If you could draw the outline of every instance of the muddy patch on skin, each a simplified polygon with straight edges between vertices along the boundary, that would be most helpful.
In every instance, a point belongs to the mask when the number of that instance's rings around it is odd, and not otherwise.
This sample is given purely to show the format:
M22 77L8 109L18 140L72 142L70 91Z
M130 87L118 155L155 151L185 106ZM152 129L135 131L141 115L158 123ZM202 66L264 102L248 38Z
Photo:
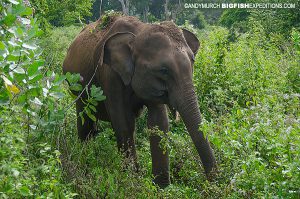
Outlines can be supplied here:
M177 25L170 21L165 21L158 24L151 24L143 30L141 31L147 32L147 35L151 35L149 34L154 33L160 32L165 35L170 39L176 43L173 43L176 50L178 51L182 51L184 46L186 45L186 41L185 40L182 32L181 29L176 26Z
M137 35L135 47L138 49L155 48L161 49L167 47L165 46L171 45L171 47L174 51L183 52L186 48L187 44L181 29L180 28L176 26L176 24L170 21L164 21L164 22L152 24L144 24L142 27L141 25ZM165 42L163 41L168 41L169 42ZM159 42L155 41L159 40ZM160 37L163 36L165 37Z
M116 19L117 18L123 16L125 16L120 12L112 12L114 13L109 13L104 15L98 20L101 22L97 25L97 29L100 30L104 30L109 28L107 27L110 27Z
M81 32L79 36L84 44L90 44L91 42L95 44L100 41L109 30L114 23L117 19L118 18L122 16L118 13L114 13L113 15L104 15L95 22L92 23L86 26Z
M183 45L185 42L183 38L183 35L181 29L178 28L173 22L169 21L163 21L165 22L161 22L160 25L162 28L162 32L166 34L170 37L180 45Z

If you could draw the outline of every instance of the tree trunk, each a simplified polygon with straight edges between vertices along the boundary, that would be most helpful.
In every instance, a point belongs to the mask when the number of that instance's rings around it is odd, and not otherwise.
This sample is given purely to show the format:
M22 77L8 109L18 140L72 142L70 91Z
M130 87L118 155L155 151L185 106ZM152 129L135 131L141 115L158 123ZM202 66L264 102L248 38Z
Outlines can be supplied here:
M99 19L101 17L102 13L102 0L100 0L99 13Z
M130 1L128 0L117 0L121 3L123 14L128 15L129 15L129 7Z
M178 3L172 11L171 17L172 21L174 21L175 23L177 16L177 14L181 12L183 8L181 1L182 0L178 0Z
M147 23L148 22L148 18L149 6L147 5L145 5L143 12L143 18L144 20L143 21Z
M170 18L169 19L170 16L168 8L169 0L166 0L165 3L164 7L165 11L165 20L169 20Z

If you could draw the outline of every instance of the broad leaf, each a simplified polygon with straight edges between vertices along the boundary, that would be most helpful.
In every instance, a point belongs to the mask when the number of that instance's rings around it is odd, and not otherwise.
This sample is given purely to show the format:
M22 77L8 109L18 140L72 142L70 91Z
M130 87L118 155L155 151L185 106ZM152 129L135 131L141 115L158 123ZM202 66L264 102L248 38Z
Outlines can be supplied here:
M15 0L7 0L11 3L17 5L19 4L19 2Z
M5 45L1 40L0 42L0 50L5 50L6 49Z
M38 49L36 48L38 47L34 44L23 43L25 44L21 45L25 48L32 50Z

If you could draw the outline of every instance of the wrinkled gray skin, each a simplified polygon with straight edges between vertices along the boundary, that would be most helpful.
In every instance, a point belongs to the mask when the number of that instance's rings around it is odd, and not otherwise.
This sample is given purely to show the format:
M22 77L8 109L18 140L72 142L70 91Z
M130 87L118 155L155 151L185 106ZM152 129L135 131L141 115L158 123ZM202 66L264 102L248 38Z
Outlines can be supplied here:
M110 22L104 28L100 29L101 19L89 25L79 34L71 45L63 65L63 72L80 73L83 78L81 83L85 85L89 82L97 65L100 65L92 82L103 89L106 100L100 103L97 108L97 119L111 122L116 135L118 148L126 152L126 155L136 161L136 153L134 137L135 121L144 105L148 110L148 128L157 127L164 132L168 131L169 125L166 104L178 111L185 124L199 154L208 178L216 167L215 157L208 141L198 127L201 121L201 117L195 91L192 80L192 76L194 57L199 47L199 41L193 33L178 28L171 22L164 22L160 24L145 24L133 17L117 16L110 18ZM150 139L152 162L152 172L155 177L154 181L162 188L170 184L169 169L169 160L168 153L164 153L159 146L161 138L157 135L151 135ZM83 141L96 133L95 123L85 115L85 122L82 126L80 117L77 122L78 134ZM76 104L77 114L83 111L84 106L79 99Z

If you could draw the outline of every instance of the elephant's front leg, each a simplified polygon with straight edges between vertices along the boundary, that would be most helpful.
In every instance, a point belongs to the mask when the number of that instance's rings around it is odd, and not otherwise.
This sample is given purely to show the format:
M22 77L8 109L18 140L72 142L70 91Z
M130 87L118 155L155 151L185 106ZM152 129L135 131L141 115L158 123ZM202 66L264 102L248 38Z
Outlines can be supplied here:
M169 158L168 151L164 151L161 147L160 144L161 138L159 135L155 134L151 134L150 137L150 141L152 161L152 173L154 176L154 182L157 184L162 188L166 187L170 184L169 167ZM165 105L148 105L148 128L153 130L156 126L157 128L165 133L167 133L169 129L168 125L168 119L166 107Z

